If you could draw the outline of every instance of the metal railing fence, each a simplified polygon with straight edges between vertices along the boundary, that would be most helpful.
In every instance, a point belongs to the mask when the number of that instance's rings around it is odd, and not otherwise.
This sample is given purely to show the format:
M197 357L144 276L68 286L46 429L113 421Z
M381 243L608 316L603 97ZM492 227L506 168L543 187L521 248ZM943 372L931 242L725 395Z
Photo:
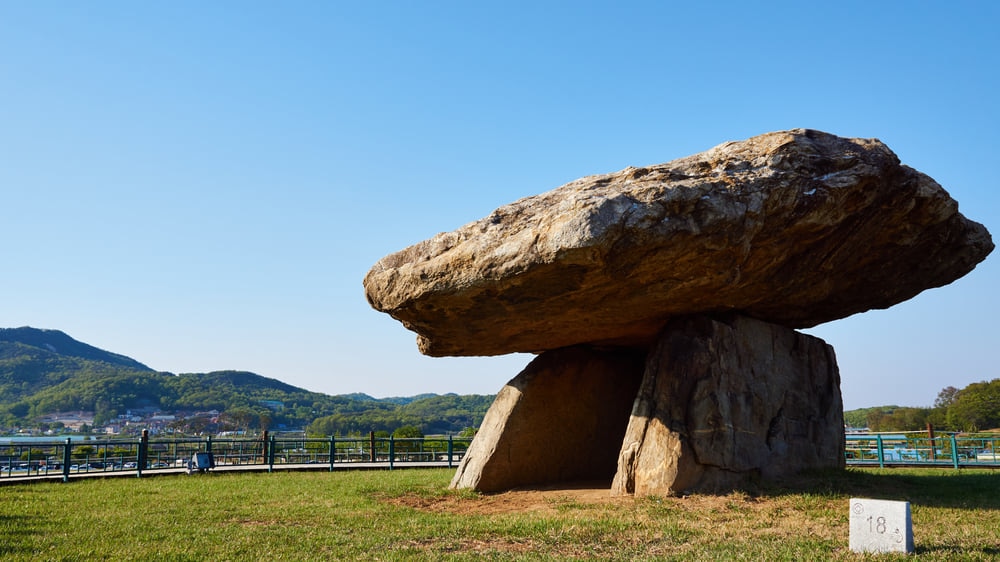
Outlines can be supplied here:
M846 436L845 458L848 466L932 466L960 468L1000 468L1000 435L995 434L988 436L960 436L953 434L945 434L933 437L924 432L914 433L868 434L852 434Z
M61 478L66 481L75 476L100 474L111 475L144 474L187 470L191 459L198 453L211 453L216 469L227 470L254 469L272 471L276 468L327 469L331 471L340 468L394 468L398 465L455 467L462 459L472 438L451 436L412 438L376 437L373 433L366 437L336 437L314 438L298 436L285 436L265 433L258 438L212 438L149 439L148 433L137 439L93 439L69 438L51 441L0 443L0 479L15 478Z
M184 471L195 454L203 452L212 453L216 470L268 470L293 468L308 469L378 468L394 469L396 465L456 467L471 443L471 438L449 436L416 438L374 437L336 437L314 438L265 433L258 438L213 438L150 439L147 433L137 439L92 439L71 438L49 441L0 443L0 479L36 478L68 480L72 477L91 475L133 475L138 477L151 473ZM845 458L847 466L931 466L959 468L1000 468L1000 434L964 436L949 434L932 437L921 433L851 434L846 436Z

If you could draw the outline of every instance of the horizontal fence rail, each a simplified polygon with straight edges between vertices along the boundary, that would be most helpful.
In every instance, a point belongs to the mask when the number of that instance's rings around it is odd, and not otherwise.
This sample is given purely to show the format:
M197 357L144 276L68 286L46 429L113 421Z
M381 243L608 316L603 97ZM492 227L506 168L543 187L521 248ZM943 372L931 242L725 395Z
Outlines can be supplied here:
M217 438L151 439L146 435L137 439L108 439L104 440L69 438L61 441L0 443L0 480L27 479L63 479L100 475L141 477L145 474L203 471L207 469L224 470L323 469L421 467L456 467L463 457L471 441L471 437L426 437L422 438L366 437L335 437L317 438L271 435L266 434L254 439Z
M986 436L958 436L953 434L930 437L926 432L914 433L870 434L850 434L846 436L845 457L848 466L932 466L962 468L1000 468L1000 435Z
M137 439L105 439L69 438L59 441L0 443L0 483L31 479L68 481L73 478L91 476L141 476L148 474L202 471L209 467L195 462L201 454L210 454L212 470L249 470L314 469L324 470L411 467L456 467L467 451L472 438L450 436L415 438L374 437L313 437L270 435L266 433L258 438L224 438L150 439L148 435ZM929 435L922 433L850 434L846 436L845 459L848 466L892 467L897 466L930 466L960 468L1000 468L1000 433L987 436Z

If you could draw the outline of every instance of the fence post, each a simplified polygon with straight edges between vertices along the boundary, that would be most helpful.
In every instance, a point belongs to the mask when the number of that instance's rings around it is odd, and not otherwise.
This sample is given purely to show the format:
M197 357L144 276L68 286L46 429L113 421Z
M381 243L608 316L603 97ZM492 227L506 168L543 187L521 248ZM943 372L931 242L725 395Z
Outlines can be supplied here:
M148 439L149 434L147 429L143 429L139 441L137 455L137 477L141 478L142 472L146 466L148 461Z
M267 445L268 457L268 473L273 472L273 467L275 459L276 439L275 435L271 435Z
M453 436L449 435L448 440L447 452L448 468L452 468L453 458Z
M66 438L63 455L63 482L68 482L69 478L71 458L71 438Z
M935 461L936 451L936 446L935 435L933 426L931 422L927 422L926 426L930 443L930 453L929 458L931 461Z
M212 437L213 436L210 435L206 436L206 451L207 453L211 453L213 452L212 447Z
M392 470L394 465L394 458L395 454L394 443L394 436L390 435L389 438L389 470Z
M336 453L336 439L334 435L330 435L330 447L329 456L330 472L334 471L334 465Z
M884 451L882 437L881 435L877 435L877 449L879 465L880 468L884 468Z
M957 469L959 468L959 464L957 446L957 440L954 432L951 436L952 459L954 468Z
M269 455L270 448L269 443L269 439L270 435L268 431L264 430L261 437L262 449L262 455L261 459L263 464L268 464L270 456ZM255 463L256 460L254 456L253 462Z
M375 438L374 431L370 431L369 435L370 447L370 462L375 463L377 460L375 445Z

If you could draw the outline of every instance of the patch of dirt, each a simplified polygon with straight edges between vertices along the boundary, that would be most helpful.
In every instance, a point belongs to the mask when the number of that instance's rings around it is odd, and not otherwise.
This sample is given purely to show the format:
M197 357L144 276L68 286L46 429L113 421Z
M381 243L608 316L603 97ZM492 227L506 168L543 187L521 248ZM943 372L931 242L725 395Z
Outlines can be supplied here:
M560 506L579 504L593 505L598 504L631 504L635 501L631 496L617 497L610 496L610 483L600 482L586 482L580 483L516 489L500 493L471 496L452 495L440 497L427 497L414 494L397 497L385 500L392 504L410 507L426 511L462 514L499 514L517 512L556 512Z
M586 482L573 484L558 484L551 486L527 487L494 494L457 494L441 496L428 496L415 493L384 499L386 503L432 512L460 514L496 514L533 512L543 514L558 513L561 508L609 505L624 507L635 506L639 502L654 502L668 506L673 509L701 516L707 513L752 512L761 515L777 510L789 510L788 500L776 499L763 499L735 491L725 495L701 494L679 497L656 497L611 496L610 484L602 482Z
M417 549L427 552L456 553L469 551L482 553L493 552L500 552L518 554L537 552L539 546L532 540L516 541L499 538L485 540L477 540L473 539L456 541L444 544L437 540L410 541L402 544L408 547Z
M611 497L609 484L599 482L548 487L525 488L493 494L455 493L436 495L414 493L382 500L389 503L429 512L463 515L481 515L534 514L561 522L556 536L566 535L566 541L526 538L516 540L500 536L481 539L452 538L448 540L428 540L411 543L408 547L436 554L451 552L474 552L492 555L498 552L516 556L522 553L542 554L562 558L620 558L621 548L652 557L678 556L686 552L694 552L716 540L745 541L757 538L770 541L793 540L805 535L827 540L847 541L846 530L840 525L831 524L830 516L815 517L799 496L759 496L737 491L722 495L696 494L679 497ZM596 519L604 517L629 523L602 540L579 539L575 534L579 517Z

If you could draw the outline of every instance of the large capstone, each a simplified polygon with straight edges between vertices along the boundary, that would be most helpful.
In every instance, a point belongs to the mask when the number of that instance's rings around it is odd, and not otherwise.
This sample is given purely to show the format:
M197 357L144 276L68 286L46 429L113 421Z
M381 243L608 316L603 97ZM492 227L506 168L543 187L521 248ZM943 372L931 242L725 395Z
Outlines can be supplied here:
M811 130L792 130L726 143L705 152L668 163L584 178L497 209L490 216L382 258L363 281L369 303L417 333L420 352L434 356L490 355L540 351L584 343L648 346L671 317L698 313L735 312L793 328L807 327L875 308L885 308L965 275L994 248L987 229L958 213L958 205L935 180L900 163L895 154L879 140L843 138Z
M886 308L967 274L994 249L988 230L959 213L958 205L936 181L906 166L879 140L845 138L802 129L763 135L664 164L587 177L498 209L489 216L381 259L363 280L368 301L418 334L419 351L429 355L490 355L532 351L542 354L499 392L451 485L491 492L526 485L602 478L619 494L671 494L694 490L723 490L760 479L776 480L804 469L842 467L844 442L839 375L832 348L820 340L794 331L875 308Z

